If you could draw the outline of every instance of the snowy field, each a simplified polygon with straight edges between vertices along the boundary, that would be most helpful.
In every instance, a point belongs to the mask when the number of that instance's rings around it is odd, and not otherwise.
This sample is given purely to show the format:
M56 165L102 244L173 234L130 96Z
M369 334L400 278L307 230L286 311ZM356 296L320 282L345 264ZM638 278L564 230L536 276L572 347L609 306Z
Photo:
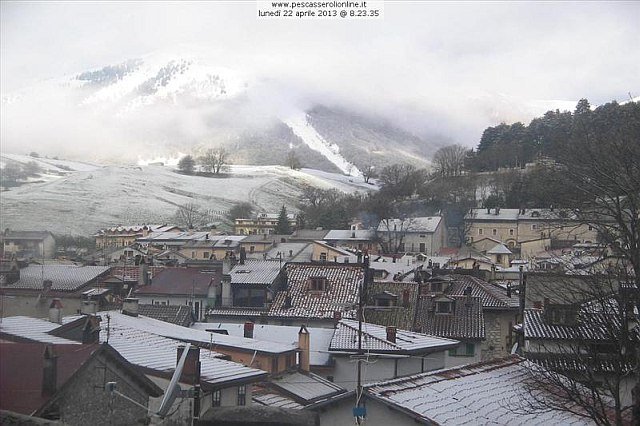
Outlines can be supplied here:
M245 201L251 202L258 211L277 212L283 204L293 212L300 199L302 188L310 186L326 189L335 188L343 192L375 190L374 186L366 184L359 178L305 169L296 171L280 166L232 166L229 178L214 178L180 175L171 166L100 166L60 160L42 159L2 153L2 162L13 161L24 163L31 161L43 162L42 168L48 170L38 182L26 184L2 193L0 217L1 229L31 230L46 229L59 234L91 235L101 228L121 224L159 223L170 222L178 206L192 202L197 204L203 209L224 213L235 203Z

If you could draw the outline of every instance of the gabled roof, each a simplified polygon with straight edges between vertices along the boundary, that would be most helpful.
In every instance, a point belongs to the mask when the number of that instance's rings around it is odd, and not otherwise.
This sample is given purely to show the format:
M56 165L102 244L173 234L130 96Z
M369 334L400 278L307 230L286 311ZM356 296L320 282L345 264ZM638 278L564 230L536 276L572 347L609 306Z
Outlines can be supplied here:
M401 231L415 233L434 233L442 221L442 217L438 216L431 216L429 217L418 217L402 219L390 219L381 221L377 229L378 232Z
M358 300L358 287L364 276L364 270L362 266L350 264L312 263L289 263L285 266L288 290L278 292L268 313L269 316L325 319L333 318L334 311L347 312L352 312ZM327 287L325 291L309 291L309 280L314 277L323 277L327 279ZM290 307L285 303L290 299Z
M54 395L43 395L42 388L45 349L48 345L41 343L0 343L0 400L0 408L30 415L41 410ZM60 392L71 379L94 357L101 353L105 353L115 362L128 373L129 377L143 387L152 396L158 397L163 393L160 388L143 375L138 372L112 348L106 344L57 344L48 346L56 356L56 389Z
M410 416L419 421L445 425L476 425L480 424L523 425L538 424L561 425L573 425L592 424L587 419L565 411L555 411L528 413L513 409L532 398L522 383L527 379L529 362L519 357L510 357L449 369L403 377L371 385L366 387L366 395Z
M471 295L481 298L482 304L482 308L490 310L516 310L519 306L519 299L514 292L511 297L508 297L505 289L499 286L487 282L479 278L469 275L453 274L449 276L454 279L449 288L445 292L450 295L463 295L466 288L471 286Z
M8 289L43 290L43 281L49 280L53 282L51 289L55 291L76 291L102 275L109 271L110 267L106 266L86 266L64 265L31 265L20 270L20 279L16 282L3 288Z
M387 332L386 327L375 324L367 323L363 323L362 348L369 353L397 353L401 354L406 353L443 351L444 350L456 347L460 344L458 341L437 337L430 335L399 329L396 330L396 342L387 341ZM343 319L338 324L334 333L329 349L331 351L343 351L352 352L358 350L359 332L359 325L357 321Z
M186 295L207 296L209 291L210 286L220 283L221 277L221 272L219 269L211 270L204 270L197 268L164 268L152 277L151 284L139 287L134 294L145 295Z
M481 340L485 338L485 326L482 308L481 301L478 297L456 296L449 296L454 300L452 313L437 313L434 298L433 296L420 296L419 299L416 317L416 328L427 334L448 338L466 340Z
M487 254L506 254L508 255L513 253L503 244L501 243L496 245L493 248L488 251L487 250Z
M186 305L164 305L142 304L138 304L138 311L140 315L177 325L185 327L189 327L194 322L192 308Z
M369 284L367 291L368 296L367 305L375 305L374 295L387 291L397 295L397 306L387 309L380 308L367 310L366 315L367 322L389 326L394 326L400 329L412 330L414 326L414 321L419 291L419 284L415 282L385 282L375 281ZM408 292L409 302L406 306L403 303L404 292Z

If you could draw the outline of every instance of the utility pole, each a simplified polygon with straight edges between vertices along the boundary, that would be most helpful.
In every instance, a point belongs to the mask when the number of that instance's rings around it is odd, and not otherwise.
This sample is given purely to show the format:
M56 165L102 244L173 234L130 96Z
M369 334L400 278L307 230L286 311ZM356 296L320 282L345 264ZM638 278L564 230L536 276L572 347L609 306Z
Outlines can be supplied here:
M356 400L356 405L353 410L353 414L356 419L357 424L361 424L366 414L366 410L362 403L363 386L362 385L362 361L364 356L364 352L362 348L362 333L363 313L366 288L370 277L369 264L369 255L365 251L364 262L364 276L359 287L358 314L358 340L357 363L357 377Z

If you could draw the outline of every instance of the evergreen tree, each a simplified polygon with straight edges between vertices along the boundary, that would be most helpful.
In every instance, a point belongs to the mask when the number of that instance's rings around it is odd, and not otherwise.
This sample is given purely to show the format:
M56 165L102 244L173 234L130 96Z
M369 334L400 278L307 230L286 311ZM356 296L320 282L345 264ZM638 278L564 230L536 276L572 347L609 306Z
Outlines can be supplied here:
M186 155L180 159L178 165L178 169L183 173L188 175L193 174L195 165L195 161L193 157L190 155Z
M275 229L275 233L281 235L288 235L292 233L291 227L289 221L287 211L284 205L283 205L280 211L277 224Z

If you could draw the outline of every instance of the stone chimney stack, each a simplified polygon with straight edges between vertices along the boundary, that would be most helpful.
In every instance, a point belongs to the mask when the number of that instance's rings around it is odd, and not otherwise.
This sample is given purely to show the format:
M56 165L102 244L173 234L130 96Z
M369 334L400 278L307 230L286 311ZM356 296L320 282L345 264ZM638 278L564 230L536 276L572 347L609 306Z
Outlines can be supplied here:
M49 307L49 321L55 323L62 324L62 304L60 298L54 298L51 303Z
M96 315L97 311L97 305L96 301L90 300L86 300L82 302L81 313L81 314L88 315Z
M397 331L396 327L390 326L389 325L386 329L387 340L386 338L386 340L392 343L396 343L396 339Z
M126 298L123 303L122 309L122 313L130 316L137 317L138 315L138 306L139 300L136 298Z
M44 353L42 389L42 395L50 397L50 396L54 395L57 389L57 356L55 353L53 345L46 345Z
M309 372L310 370L310 335L305 325L302 325L299 331L298 335L299 339L300 359L299 367L302 371Z

